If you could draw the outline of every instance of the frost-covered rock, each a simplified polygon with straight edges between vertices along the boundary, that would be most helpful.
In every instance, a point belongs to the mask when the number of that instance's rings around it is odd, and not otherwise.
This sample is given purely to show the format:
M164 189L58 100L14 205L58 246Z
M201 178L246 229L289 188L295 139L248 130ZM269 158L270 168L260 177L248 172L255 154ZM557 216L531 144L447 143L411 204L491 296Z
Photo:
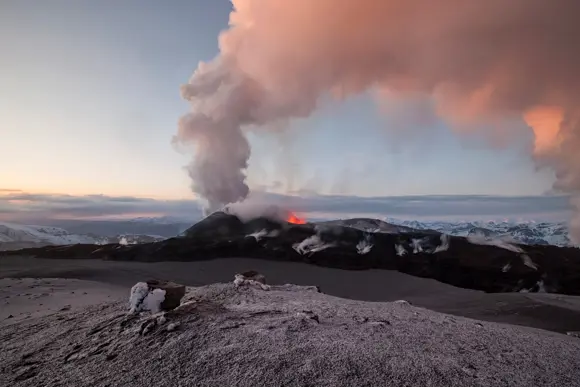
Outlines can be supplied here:
M131 288L129 300L130 308L130 313L137 313L143 309L143 303L145 299L149 293L149 286L144 282L138 282Z
M265 277L257 272L253 271L249 271L239 274L235 274L233 283L238 287L245 285L254 286L258 287L264 290L268 290L271 288L267 285L265 281Z
M173 283L154 280L146 282L139 282L132 287L129 299L130 309L130 313L137 313L143 311L150 311L153 313L158 313L163 310L170 310L179 306L181 299L185 294L185 286Z
M150 289L147 283L140 282L132 287L129 300L130 306L130 313L137 313L143 311L150 311L153 313L157 313L161 311L161 305L165 298L166 291L159 289Z
M150 289L160 289L165 291L165 298L161 305L162 310L170 310L175 308L179 306L182 298L184 297L186 290L186 286L169 281L152 280L148 280L147 283Z

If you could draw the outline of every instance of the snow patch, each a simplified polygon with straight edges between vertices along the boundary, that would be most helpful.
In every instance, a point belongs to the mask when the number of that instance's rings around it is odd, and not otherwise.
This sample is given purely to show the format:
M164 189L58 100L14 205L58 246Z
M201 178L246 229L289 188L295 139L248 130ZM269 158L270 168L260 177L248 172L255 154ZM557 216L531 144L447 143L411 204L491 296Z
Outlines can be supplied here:
M130 245L142 243L155 242L166 239L165 237L153 235L118 235L113 237L79 234L74 234L64 229L57 227L47 226L25 225L13 223L0 222L0 243L21 243L37 245L64 245L87 244L104 245L112 243L119 243L122 245Z
M150 291L148 284L144 282L139 282L131 288L129 301L130 307L130 313L137 313L143 311L150 311L155 314L160 312L162 303L165 299L166 291L162 289L155 289Z
M482 233L478 232L473 234L466 237L467 241L473 244L494 246L518 253L524 253L523 249L516 245L512 238L506 237L488 237Z
M395 246L396 254L401 257L405 255L407 252L403 245L397 244Z
M166 291L162 289L154 289L153 291L149 292L143 302L144 310L148 310L155 314L161 312L161 305L165 299Z
M363 240L359 241L356 247L358 254L363 255L369 253L374 245L371 242L371 237L368 233Z
M411 242L411 244L413 248L413 254L417 254L418 253L423 252L422 244L421 246L422 240L420 239L412 239Z
M142 305L149 292L149 287L147 283L143 282L138 282L131 288L129 301L130 305L130 313L137 313L142 309Z
M538 289L538 293L547 293L543 280L541 280L537 282Z
M26 225L2 222L0 225L0 242L25 242L42 243L58 245L63 245L87 243L90 244L96 243L96 239L86 235L79 235L70 233L62 228L46 226Z
M538 268L537 265L533 262L529 256L525 254L522 254L521 257L524 264L525 265L535 270L539 269Z
M441 245L437 246L434 251L433 253L437 253L441 252L446 251L449 249L450 245L450 239L449 235L445 234L441 234L440 239L441 241Z
M469 242L473 244L494 246L508 250L517 253L519 253L522 260L525 265L535 270L539 269L537 266L525 252L521 247L517 246L513 240L509 237L494 238L485 236L483 233L476 233L468 236L466 238ZM510 269L508 267L504 272Z
M256 239L256 241L259 241L264 238L272 238L276 237L280 235L280 231L278 230L273 230L269 232L265 229L246 235L246 237L252 237Z
M301 242L297 243L292 246L294 250L298 252L299 254L304 255L308 253L311 254L321 251L330 247L334 247L335 245L331 243L324 243L318 235L313 235L307 238Z
M255 238L256 241L259 241L265 237L268 236L268 232L266 229L262 229L262 230L246 235L246 237L251 237Z

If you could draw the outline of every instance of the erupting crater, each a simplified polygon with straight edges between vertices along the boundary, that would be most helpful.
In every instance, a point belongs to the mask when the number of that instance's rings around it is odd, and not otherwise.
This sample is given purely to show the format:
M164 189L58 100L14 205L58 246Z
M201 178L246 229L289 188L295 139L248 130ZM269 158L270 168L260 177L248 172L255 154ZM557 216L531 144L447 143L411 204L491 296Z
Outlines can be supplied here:
M305 224L307 223L306 220L298 216L293 212L289 211L286 220L287 222L293 224Z

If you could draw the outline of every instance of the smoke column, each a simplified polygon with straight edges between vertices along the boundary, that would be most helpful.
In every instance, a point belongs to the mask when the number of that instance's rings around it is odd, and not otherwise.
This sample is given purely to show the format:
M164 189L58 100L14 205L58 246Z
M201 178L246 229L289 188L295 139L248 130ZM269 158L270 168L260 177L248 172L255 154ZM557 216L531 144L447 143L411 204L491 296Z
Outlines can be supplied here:
M489 122L520 117L535 134L534 156L538 164L553 167L557 177L556 189L578 196L580 192L580 68L580 0L488 0L484 1L436 0L233 0L230 27L219 36L220 54L211 63L201 63L189 82L181 88L183 97L191 102L192 111L181 119L175 142L195 146L194 158L189 168L194 190L214 207L245 198L249 192L244 178L250 151L243 130L249 126L267 126L290 118L308 116L316 107L317 101L325 94L348 96L372 89L387 91L389 95L422 94L432 97L436 102L438 114L458 130L465 124ZM574 237L580 239L580 217L571 222ZM571 200L579 208L580 198Z

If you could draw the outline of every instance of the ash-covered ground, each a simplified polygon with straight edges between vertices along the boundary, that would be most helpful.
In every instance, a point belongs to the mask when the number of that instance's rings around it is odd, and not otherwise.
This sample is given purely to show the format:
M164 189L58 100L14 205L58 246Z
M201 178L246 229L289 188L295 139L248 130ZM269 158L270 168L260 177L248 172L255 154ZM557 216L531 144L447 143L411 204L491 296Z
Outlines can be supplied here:
M412 306L406 302L367 302L343 299L319 293L316 288L291 285L273 285L267 291L257 286L236 286L231 283L189 288L181 307L163 314L129 315L127 301L107 302L75 310L61 310L51 315L5 325L0 334L4 349L0 353L0 384L4 386L231 386L463 386L580 386L580 339L571 336L530 328L485 322L443 314Z

